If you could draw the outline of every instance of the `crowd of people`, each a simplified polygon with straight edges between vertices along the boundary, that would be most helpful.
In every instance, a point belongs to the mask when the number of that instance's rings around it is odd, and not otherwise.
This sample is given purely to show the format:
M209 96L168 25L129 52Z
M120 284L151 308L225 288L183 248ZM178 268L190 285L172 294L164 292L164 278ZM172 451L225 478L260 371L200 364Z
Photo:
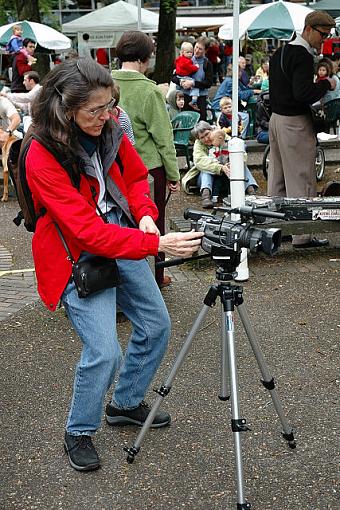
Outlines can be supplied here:
M188 257L198 250L203 233L198 232L166 233L165 222L166 194L179 192L181 179L174 145L171 121L184 110L200 112L200 120L193 129L193 163L182 179L183 190L190 193L193 182L200 189L203 208L212 208L221 196L229 194L230 165L227 141L231 136L233 90L231 44L220 45L201 36L193 43L184 40L174 66L173 83L167 95L167 108L163 92L146 74L154 48L153 40L143 32L130 31L123 34L115 48L121 67L111 72L91 57L71 58L55 66L40 85L39 75L31 69L36 43L30 39L21 40L18 30L9 43L14 48L12 87L0 94L1 142L3 148L10 136L19 137L20 109L28 119L23 131L31 135L26 161L27 179L39 218L33 238L33 253L39 293L47 308L53 312L61 301L72 324L82 343L81 356L76 368L73 394L66 426L64 444L71 466L78 471L94 470L100 466L100 459L91 439L100 426L105 396L117 377L114 393L104 411L108 425L143 425L150 411L144 400L145 394L165 352L170 332L170 319L160 291L171 282L156 265L154 276L145 257L154 256L156 261L163 261L166 254ZM258 123L258 141L270 142L272 158L269 170L268 193L273 196L315 197L315 178L314 171L315 138L309 106L318 101L322 104L339 97L340 84L335 70L327 60L319 61L315 77L313 49L318 51L334 25L334 19L320 10L306 16L304 33L276 51L270 61L264 56L256 70L251 55L240 56L238 64L238 134L246 139L249 121L247 102L255 97L263 110ZM91 268L97 258L116 259L117 283L92 292L85 299L79 292L73 271L75 263ZM116 322L117 306L132 323L131 336L124 357L117 337ZM324 246L326 241L297 235L292 241L296 247ZM245 193L256 194L257 184L244 162ZM170 415L163 411L156 414L151 426L157 428L170 424ZM207 107L214 111L214 122L207 122ZM220 82L210 104L209 94L216 81ZM153 178L154 197L150 195L148 176Z

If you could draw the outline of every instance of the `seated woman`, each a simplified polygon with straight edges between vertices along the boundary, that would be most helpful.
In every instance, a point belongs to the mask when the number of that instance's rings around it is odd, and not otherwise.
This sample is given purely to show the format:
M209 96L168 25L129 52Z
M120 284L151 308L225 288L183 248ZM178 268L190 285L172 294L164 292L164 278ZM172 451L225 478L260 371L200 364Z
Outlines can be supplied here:
M182 185L185 192L190 193L190 186L196 183L199 187L202 198L202 208L213 208L213 203L212 199L214 184L217 176L225 177L226 182L228 182L230 171L229 163L222 164L217 158L209 155L209 149L212 145L212 140L211 136L212 132L215 128L204 121L200 121L194 128L192 132L195 138L196 138L193 151L194 166L186 173L182 179ZM255 188L257 188L257 183L245 164L245 187L246 193L253 193Z

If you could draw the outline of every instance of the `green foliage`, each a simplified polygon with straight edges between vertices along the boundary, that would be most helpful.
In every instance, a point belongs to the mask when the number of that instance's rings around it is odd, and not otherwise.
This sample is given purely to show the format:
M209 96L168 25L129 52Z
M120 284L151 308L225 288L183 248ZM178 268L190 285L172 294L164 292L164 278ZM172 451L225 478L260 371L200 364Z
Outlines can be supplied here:
M0 25L4 25L12 21L12 20L16 21L17 14L13 1L7 0L0 0Z
M179 0L160 0L160 4L161 8L165 11L165 13L169 14L175 11L176 11Z
M240 0L240 13L242 13L244 11L249 9L249 4L248 0Z
M0 25L4 25L18 20L17 2L13 0L0 0ZM53 3L53 0L39 0L39 10L42 16L46 17L52 22L50 26L57 27L57 23L52 14L51 11Z
M261 60L266 54L265 50L264 49L264 41L262 40L251 40L247 39L246 43L247 47L247 52L251 53L253 57L253 64L255 68L259 66L261 62Z

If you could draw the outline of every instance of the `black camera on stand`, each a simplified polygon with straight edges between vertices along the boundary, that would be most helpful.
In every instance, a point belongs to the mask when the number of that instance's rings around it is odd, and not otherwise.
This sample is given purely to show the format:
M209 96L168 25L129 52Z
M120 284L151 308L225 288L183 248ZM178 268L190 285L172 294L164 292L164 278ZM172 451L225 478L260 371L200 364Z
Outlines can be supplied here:
M281 230L274 228L259 228L254 225L265 222L266 218L285 219L284 214L251 207L245 206L231 209L221 208L217 208L216 212L221 211L224 213L222 217L215 214L209 214L205 212L188 209L184 212L184 219L191 219L191 228L204 233L201 245L203 250L211 256L215 262L224 268L224 273L234 273L240 262L241 254L241 248L246 248L253 252L263 251L266 254L272 256L277 252L281 244ZM240 221L235 221L231 220L231 213L240 214Z

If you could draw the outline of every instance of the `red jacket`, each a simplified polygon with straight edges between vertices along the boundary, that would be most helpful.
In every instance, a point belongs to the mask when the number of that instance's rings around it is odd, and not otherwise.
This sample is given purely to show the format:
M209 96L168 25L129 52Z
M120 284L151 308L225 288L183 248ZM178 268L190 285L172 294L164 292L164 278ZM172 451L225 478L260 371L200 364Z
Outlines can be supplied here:
M199 66L194 64L193 63L190 58L180 55L176 60L176 74L180 76L189 76L199 70Z
M159 239L156 234L147 234L135 228L123 228L118 225L104 223L101 217L97 215L90 187L95 186L98 196L99 184L96 178L82 175L79 191L73 186L67 173L47 150L34 139L26 157L26 172L29 185L37 212L43 207L47 210L45 215L39 218L33 238L32 247L38 285L38 291L42 300L50 310L54 311L67 284L71 275L71 264L53 222L59 225L73 258L77 260L82 251L111 258L141 259L149 255L156 255L158 251ZM123 176L115 160L110 167L108 175L115 182L123 196L126 197L130 210L137 223L147 214L156 220L158 214L157 209L150 197L147 179L148 171L125 135L119 147L119 155L124 169Z

